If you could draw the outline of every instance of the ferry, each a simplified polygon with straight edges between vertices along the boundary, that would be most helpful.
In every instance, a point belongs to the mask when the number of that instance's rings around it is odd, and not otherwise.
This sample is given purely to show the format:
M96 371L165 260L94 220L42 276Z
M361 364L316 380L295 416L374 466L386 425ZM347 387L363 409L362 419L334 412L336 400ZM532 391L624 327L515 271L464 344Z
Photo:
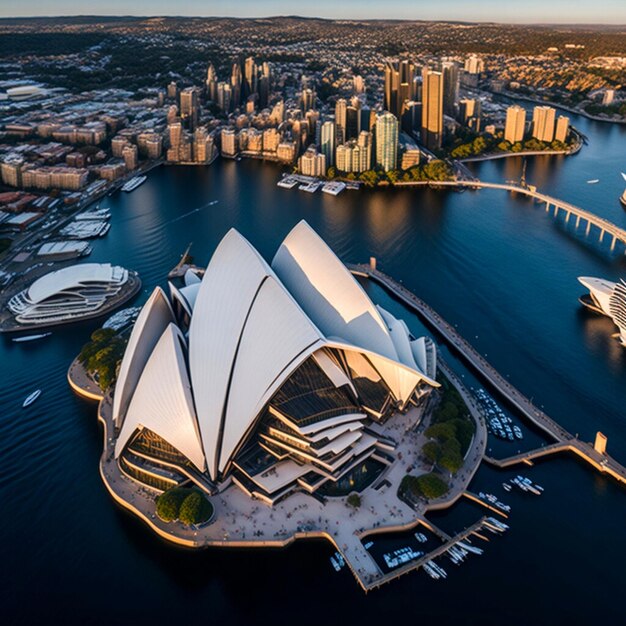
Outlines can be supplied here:
M292 189L297 185L299 181L295 178L291 176L287 176L279 181L278 180L277 186L283 188L288 189Z
M121 187L122 191L128 192L132 191L145 182L148 176L142 175L134 177L128 181Z
M587 180L587 184L595 184L599 183L599 179L598 179Z
M17 343L28 342L38 340L46 337L51 335L51 332L47 332L39 334L17 337L12 339L12 341Z
M22 405L23 409L29 406L36 401L41 394L42 393L40 389L38 389L30 394L24 401Z
M346 189L346 184L342 182L338 181L330 181L325 183L322 188L322 192L328 194L335 196L339 195L342 192Z
M107 220L111 218L111 213L106 207L101 209L96 209L78 214L74 219L79 221L88 220Z
M310 193L315 193L319 188L321 184L320 182L309 182L311 183L302 184L299 186L299 190L304 191Z

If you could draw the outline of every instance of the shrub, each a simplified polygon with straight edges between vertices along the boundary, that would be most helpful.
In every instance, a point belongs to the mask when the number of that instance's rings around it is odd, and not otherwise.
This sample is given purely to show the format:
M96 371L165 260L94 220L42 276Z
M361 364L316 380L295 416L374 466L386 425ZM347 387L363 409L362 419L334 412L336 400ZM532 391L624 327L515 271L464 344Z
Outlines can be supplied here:
M354 508L356 508L360 507L361 503L361 498L358 494L354 493L351 493L347 498L346 502L350 506Z
M188 495L189 490L175 487L166 491L156 499L156 512L159 518L166 522L172 521L178 518L181 505Z
M213 512L213 508L210 502L199 491L193 490L185 498L180 507L178 518L182 523L189 525L201 523L207 521L211 516Z
M400 491L419 497L424 497L428 499L435 499L447 493L449 488L448 484L437 475L432 473L420 475L418 477L407 475L401 480Z

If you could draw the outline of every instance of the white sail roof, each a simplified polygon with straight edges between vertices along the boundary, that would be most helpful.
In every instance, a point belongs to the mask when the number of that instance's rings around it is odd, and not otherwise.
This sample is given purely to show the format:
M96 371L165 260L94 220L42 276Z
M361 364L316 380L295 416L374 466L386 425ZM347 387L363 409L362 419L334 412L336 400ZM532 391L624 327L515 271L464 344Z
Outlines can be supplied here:
M70 290L88 283L98 282L107 283L122 283L126 281L128 273L123 268L109 264L86 263L69 266L46 274L35 281L28 289L28 298L33 303L38 303L62 291Z
M324 337L307 317L278 280L271 276L264 281L252 306L242 335L232 376L232 391L228 397L219 467L220 472L225 468L235 450L271 396L308 356L323 345Z
M387 328L378 311L359 284L327 245L306 222L302 221L292 229L281 245L272 262L272 267L280 279L303 309L326 337L338 337L357 346L361 346L394 360L397 355Z
M184 455L202 472L206 468L204 454L194 412L192 395L183 350L184 337L179 329L173 324L169 324L163 333L147 362L129 406L126 417L116 444L115 452L116 458L120 455L130 438L137 429L146 428L154 432Z
M156 287L140 312L135 323L128 342L117 379L113 401L113 419L117 426L121 425L132 396L144 368L152 351L168 324L174 320L174 315L167 297L160 287Z
M210 475L215 480L217 473L226 401L231 382L231 375L245 323L257 293L266 277L272 273L271 269L249 242L232 228L222 240L213 255L202 280L196 299L190 326L189 341L190 370L199 425Z

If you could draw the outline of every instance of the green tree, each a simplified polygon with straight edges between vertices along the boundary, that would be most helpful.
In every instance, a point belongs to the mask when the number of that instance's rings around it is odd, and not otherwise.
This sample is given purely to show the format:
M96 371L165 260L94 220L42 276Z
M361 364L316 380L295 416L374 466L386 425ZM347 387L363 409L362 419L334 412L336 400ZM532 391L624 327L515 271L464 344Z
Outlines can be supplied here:
M212 514L213 508L203 494L196 490L192 490L185 498L180 506L178 517L179 521L187 525L191 525L201 523L208 520Z
M422 448L422 455L431 463L437 463L441 455L441 446L435 441L427 441Z
M357 508L361 506L361 497L356 493L351 493L347 498L346 502L350 506L354 508Z
M444 442L450 439L454 439L456 435L456 430L454 425L449 422L440 422L432 425L424 432L427 437L439 440L440 442Z

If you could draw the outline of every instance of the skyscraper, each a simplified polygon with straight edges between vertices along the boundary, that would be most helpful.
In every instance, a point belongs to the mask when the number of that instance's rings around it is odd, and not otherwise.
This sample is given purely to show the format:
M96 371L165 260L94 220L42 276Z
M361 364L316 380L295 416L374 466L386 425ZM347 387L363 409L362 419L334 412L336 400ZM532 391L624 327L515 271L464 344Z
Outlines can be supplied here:
M210 101L216 102L217 98L217 88L218 80L216 72L214 67L212 63L210 63L207 72L207 76L205 84L207 96Z
M346 108L346 126L344 140L356 139L358 137L360 130L360 106L358 107L351 105Z
M334 165L335 161L335 150L336 146L335 127L335 123L332 121L326 121L321 125L320 140L320 149L326 158L326 163L329 167Z
M404 102L414 99L415 95L415 65L406 59L401 61L386 61L384 73L385 78L384 99L384 108L399 118L403 112Z
M337 144L344 143L346 140L347 112L347 101L342 98L337 100L335 107L335 118L336 128Z
M512 144L522 141L525 133L526 117L526 110L522 107L518 105L514 105L507 108L504 138L506 141Z
M377 165L381 166L385 171L395 170L397 166L398 138L398 121L396 117L389 112L385 112L377 117L376 128L376 159Z
M231 86L231 93L232 107L234 108L238 107L242 100L242 75L241 68L239 63L234 63L232 67L230 84Z
M547 106L535 106L533 113L533 123L532 136L542 142L550 143L554 140L555 120L556 112L554 108Z
M187 87L180 92L180 112L183 122L187 124L188 128L192 131L196 128L198 122L199 108L199 91L197 87Z
M442 144L443 132L443 73L424 68L423 72L422 97L422 123L421 140L423 145L430 150L440 149Z
M315 93L311 88L306 88L302 90L301 99L301 105L303 113L305 113L311 109L313 109L315 104Z
M480 132L481 107L481 101L476 99L467 98L459 101L459 119L461 123L475 132Z
M217 86L217 97L216 102L221 111L227 113L231 111L231 107L233 103L232 92L232 88L230 84L226 82L219 82Z
M457 63L453 61L443 61L442 68L444 92L443 103L444 113L451 117L455 117L457 112L457 105L459 97L459 76Z
M244 62L243 84L242 99L246 99L252 94L256 93L257 91L258 69L254 57L247 57Z
M562 143L566 142L569 131L569 117L560 115L557 120L556 129L554 139Z

